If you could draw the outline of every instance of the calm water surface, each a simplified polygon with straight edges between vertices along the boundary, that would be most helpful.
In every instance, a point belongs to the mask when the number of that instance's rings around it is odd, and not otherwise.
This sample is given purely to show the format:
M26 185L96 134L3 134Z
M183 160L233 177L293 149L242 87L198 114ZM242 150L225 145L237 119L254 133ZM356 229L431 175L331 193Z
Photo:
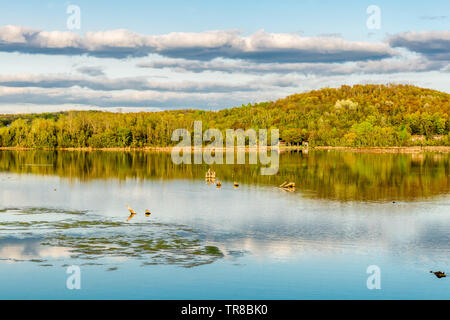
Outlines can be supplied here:
M450 271L450 154L403 155L338 153L331 152L285 153L281 155L279 175L261 177L258 166L216 165L211 167L222 182L221 190L205 182L206 165L173 165L169 154L158 153L92 152L0 151L0 298L86 299L97 298L130 299L385 299L450 298L450 279L436 279L429 270ZM71 265L81 266L82 289L73 291L66 289L66 268ZM368 290L366 268L375 264L381 268L381 290ZM294 181L298 186L296 192L286 192L277 188L283 181ZM127 224L127 204L139 214ZM146 208L153 213L149 219L144 214ZM237 190L232 186L235 180L241 183Z

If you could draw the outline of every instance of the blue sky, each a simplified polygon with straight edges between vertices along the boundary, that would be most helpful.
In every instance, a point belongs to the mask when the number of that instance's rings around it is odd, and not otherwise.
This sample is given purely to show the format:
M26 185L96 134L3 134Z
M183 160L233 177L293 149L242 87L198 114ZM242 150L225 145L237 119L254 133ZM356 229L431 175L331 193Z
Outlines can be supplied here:
M20 3L0 0L0 113L35 112L72 109L141 110L155 110L186 107L209 109L228 107L254 102L277 99L296 92L355 83L407 83L450 92L450 3L442 0L420 1L328 1L321 0L207 1L76 1L72 2L27 0ZM66 11L70 4L80 8L80 29L68 29L67 22L70 15ZM379 7L381 28L369 29L366 22L372 16L365 10L372 5Z
M327 0L279 0L238 1L234 0L220 1L183 1L139 1L113 1L103 0L67 2L63 1L53 1L23 0L18 3L14 1L1 1L0 21L4 24L16 24L46 30L61 30L66 28L66 8L69 3L80 6L83 16L82 31L91 31L124 28L140 33L160 34L177 31L201 32L206 30L225 29L239 29L250 33L262 29L269 32L292 33L302 31L307 35L334 33L341 33L347 38L355 40L365 39L367 33L364 27L367 18L366 9L369 5L377 5L382 9L383 19L383 27L380 33L394 33L418 29L422 30L449 29L449 19L426 20L421 17L437 17L450 14L450 4L445 0L415 1L400 0L396 1Z

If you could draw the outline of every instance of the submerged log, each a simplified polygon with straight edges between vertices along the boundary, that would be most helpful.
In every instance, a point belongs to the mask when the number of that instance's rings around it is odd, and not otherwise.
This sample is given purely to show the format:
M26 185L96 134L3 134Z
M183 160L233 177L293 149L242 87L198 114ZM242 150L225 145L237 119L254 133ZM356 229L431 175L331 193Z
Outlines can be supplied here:
M279 188L280 188L285 191L289 191L291 192L295 191L295 186L297 185L293 182L287 183L289 182L283 182L285 183L281 184Z
M289 183L286 181L284 182L278 187L283 188Z
M208 179L217 177L216 176L216 172L215 171L211 171L209 168L208 171L205 176L207 180Z
M205 180L209 186L211 184L216 184L216 173L215 171L211 171L209 168L205 176Z
M435 274L436 277L440 279L441 278L445 278L448 276L445 273L445 272L438 271L436 272L431 271L429 272Z
M290 183L283 187L286 188L295 188L296 184L293 182Z

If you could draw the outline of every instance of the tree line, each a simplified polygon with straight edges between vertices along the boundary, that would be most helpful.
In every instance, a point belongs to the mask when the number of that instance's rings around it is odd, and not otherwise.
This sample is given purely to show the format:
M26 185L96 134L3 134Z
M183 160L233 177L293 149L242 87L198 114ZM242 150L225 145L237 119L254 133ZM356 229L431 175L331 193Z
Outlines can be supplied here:
M450 95L442 92L408 85L356 85L337 88L328 88L294 95L275 101L245 105L238 107L215 111L189 110L175 110L159 112L115 113L95 111L78 111L42 114L0 115L0 147L48 148L122 148L163 147L176 145L171 140L173 131L180 128L186 129L192 132L194 121L202 121L204 130L212 128L222 130L225 135L225 129L279 129L281 139L288 144L299 144L306 141L312 146L382 147L390 146L435 145L450 145L449 127Z

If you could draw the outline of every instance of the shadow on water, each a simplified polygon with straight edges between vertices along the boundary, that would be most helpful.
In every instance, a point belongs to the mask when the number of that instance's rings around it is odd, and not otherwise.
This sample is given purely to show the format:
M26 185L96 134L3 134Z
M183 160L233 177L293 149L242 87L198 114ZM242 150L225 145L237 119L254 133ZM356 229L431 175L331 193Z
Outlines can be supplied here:
M261 176L259 165L212 165L213 169L222 182L232 182L238 180L241 184L254 185L278 186L285 181L294 181L298 192L306 197L344 201L410 201L447 194L450 190L450 154L427 153L419 154L372 154L341 152L322 152L316 151L308 154L294 153L281 153L279 171L275 176ZM164 179L186 179L191 180L204 179L204 173L208 170L208 165L176 165L172 162L170 153L134 152L103 152L99 151L85 152L51 151L0 151L0 172L7 172L21 174L49 175L84 181L99 179L116 179L120 180L131 179L147 180Z

